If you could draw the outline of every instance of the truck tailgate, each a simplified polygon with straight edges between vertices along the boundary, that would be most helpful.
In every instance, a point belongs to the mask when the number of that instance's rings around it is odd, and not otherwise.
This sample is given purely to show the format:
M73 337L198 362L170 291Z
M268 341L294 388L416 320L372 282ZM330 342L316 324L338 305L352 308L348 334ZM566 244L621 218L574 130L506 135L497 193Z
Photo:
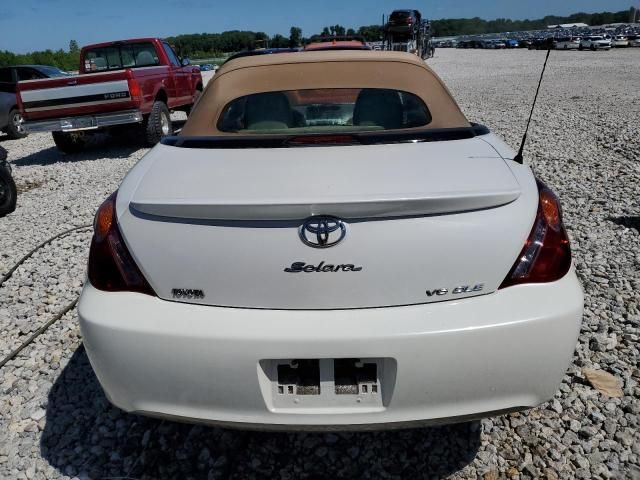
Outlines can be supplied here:
M18 90L21 99L23 115L26 121L94 114L137 108L137 104L130 93L128 79L129 73L124 70L114 72L78 75L74 76L24 81L18 82Z

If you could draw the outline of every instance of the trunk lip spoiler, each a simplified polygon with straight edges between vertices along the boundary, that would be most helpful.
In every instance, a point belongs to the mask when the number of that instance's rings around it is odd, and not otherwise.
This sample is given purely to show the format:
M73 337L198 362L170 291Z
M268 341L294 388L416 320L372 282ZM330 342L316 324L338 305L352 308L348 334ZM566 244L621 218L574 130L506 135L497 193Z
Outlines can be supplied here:
M493 192L454 192L432 195L426 194L391 198L371 197L354 200L324 199L318 202L310 201L299 201L285 204L271 201L237 202L196 202L152 200L143 199L130 201L129 208L134 216L149 216L153 218L183 219L192 221L221 222L296 221L313 216L331 214L350 221L368 219L406 218L457 214L502 207L517 200L521 195L521 190L512 188Z
M164 145L180 148L203 149L240 149L263 148L303 148L335 146L366 145L433 142L469 139L489 134L490 130L484 125L472 123L470 127L433 129L407 132L363 133L357 133L344 132L344 136L353 137L353 143L323 143L304 145L292 143L291 140L303 136L312 138L326 136L326 133L314 134L270 135L204 136L166 136L160 141Z

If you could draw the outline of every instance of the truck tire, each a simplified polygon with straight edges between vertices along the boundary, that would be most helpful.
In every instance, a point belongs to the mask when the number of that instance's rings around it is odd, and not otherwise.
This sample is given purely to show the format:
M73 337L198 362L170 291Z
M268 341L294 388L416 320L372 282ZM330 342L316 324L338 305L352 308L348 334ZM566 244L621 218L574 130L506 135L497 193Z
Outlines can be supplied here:
M84 148L86 144L86 134L83 132L66 132L54 131L52 134L54 142L60 151L67 154L72 154L81 152Z
M17 199L17 189L12 177L9 169L4 166L5 165L0 164L0 217L7 215L15 210Z
M169 109L165 103L161 101L155 101L153 105L150 113L143 124L144 126L146 137L146 142L149 146L153 146L159 142L163 136L173 135L173 127L171 121Z
M6 128L6 132L11 139L17 139L26 137L27 133L24 128L22 124L22 117L19 111L15 108L10 110L8 117L9 122Z

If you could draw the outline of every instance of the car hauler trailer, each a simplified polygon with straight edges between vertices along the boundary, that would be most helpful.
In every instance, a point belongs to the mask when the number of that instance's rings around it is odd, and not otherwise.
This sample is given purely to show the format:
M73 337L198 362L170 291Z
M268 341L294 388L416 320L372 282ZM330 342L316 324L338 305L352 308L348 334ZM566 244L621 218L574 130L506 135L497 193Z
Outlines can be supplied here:
M431 37L431 26L429 21L422 18L421 13L417 10L396 10L390 14L388 21L384 25L384 32L383 49L391 51L401 51L413 53L424 59L429 58L433 56L434 49Z

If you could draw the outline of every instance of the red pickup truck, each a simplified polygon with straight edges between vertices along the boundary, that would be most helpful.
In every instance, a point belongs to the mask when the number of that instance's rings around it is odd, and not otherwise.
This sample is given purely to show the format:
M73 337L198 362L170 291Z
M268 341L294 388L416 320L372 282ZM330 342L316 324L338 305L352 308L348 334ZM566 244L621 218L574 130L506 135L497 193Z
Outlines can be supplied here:
M82 150L89 135L94 132L125 124L138 124L147 143L152 146L162 137L173 133L169 111L180 110L188 113L202 91L203 83L199 67L190 66L188 59L181 59L167 42L156 38L142 38L86 46L81 50L79 74L67 77L21 81L17 85L18 102L24 121L24 128L30 132L52 131L55 143L64 153L74 153Z

